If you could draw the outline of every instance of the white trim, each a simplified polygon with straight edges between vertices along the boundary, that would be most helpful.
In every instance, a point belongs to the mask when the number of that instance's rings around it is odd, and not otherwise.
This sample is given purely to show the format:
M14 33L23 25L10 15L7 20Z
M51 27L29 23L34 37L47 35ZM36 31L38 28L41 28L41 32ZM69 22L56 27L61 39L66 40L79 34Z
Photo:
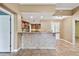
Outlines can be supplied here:
M61 40L67 42L65 43L74 44L66 40L62 39L59 40Z
M22 48L17 48L19 49L14 49L13 53L14 52L17 52Z
M75 47L75 20L73 16L72 23L72 39L73 47Z
M15 41L14 34L14 15L10 12L6 10L5 9L0 7L0 10L10 15L11 15L11 26L12 24L11 29L12 32L11 37L11 52L13 52L14 48L14 39Z
M71 10L75 8L73 8L56 8L56 10Z

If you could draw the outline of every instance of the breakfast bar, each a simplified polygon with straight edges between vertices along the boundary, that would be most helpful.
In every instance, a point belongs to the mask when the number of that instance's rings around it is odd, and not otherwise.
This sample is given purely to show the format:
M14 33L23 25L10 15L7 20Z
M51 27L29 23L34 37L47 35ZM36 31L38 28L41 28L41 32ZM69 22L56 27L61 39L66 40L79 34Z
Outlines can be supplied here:
M55 49L56 45L56 40L55 33L47 32L23 32L25 33L20 33L18 34L22 34L22 48L25 49Z

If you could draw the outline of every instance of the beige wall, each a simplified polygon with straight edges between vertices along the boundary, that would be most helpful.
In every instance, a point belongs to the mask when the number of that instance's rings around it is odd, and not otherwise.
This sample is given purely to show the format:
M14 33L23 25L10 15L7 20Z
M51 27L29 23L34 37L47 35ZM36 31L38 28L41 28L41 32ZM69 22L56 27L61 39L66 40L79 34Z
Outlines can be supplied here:
M64 20L61 20L60 23L60 38L63 39L64 37L64 29L63 31L64 27Z
M72 42L72 17L69 17L63 20L63 39L68 41L71 42Z
M46 32L51 32L51 22L48 20L41 20L40 24L41 22L41 30L39 31Z
M46 32L52 32L51 27L51 22L59 22L60 24L60 38L63 38L63 20L42 20L41 23L41 31Z
M71 42L72 42L73 38L72 40L72 23L73 25L72 20L77 20L75 19L79 18L79 7L76 8L72 10L73 15L70 17L64 19L62 23L63 23L62 30L62 34L63 38L62 36L63 39L68 41Z

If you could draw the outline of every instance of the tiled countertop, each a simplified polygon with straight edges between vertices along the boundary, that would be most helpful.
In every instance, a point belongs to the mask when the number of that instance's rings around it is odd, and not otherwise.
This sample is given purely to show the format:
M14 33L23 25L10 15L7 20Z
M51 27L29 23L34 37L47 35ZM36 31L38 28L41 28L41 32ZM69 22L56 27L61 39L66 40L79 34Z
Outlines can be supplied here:
M18 32L18 34L30 34L41 33L53 33L51 34L61 33L59 32Z

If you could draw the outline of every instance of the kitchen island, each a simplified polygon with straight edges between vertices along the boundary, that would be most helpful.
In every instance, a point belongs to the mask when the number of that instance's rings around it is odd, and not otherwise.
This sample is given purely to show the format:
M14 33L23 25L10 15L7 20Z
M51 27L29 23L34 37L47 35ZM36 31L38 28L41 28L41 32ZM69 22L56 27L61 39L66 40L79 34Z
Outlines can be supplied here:
M56 39L55 34L57 33L47 32L23 32L25 33L20 33L18 34L22 34L22 48L25 49L55 49L56 47Z

